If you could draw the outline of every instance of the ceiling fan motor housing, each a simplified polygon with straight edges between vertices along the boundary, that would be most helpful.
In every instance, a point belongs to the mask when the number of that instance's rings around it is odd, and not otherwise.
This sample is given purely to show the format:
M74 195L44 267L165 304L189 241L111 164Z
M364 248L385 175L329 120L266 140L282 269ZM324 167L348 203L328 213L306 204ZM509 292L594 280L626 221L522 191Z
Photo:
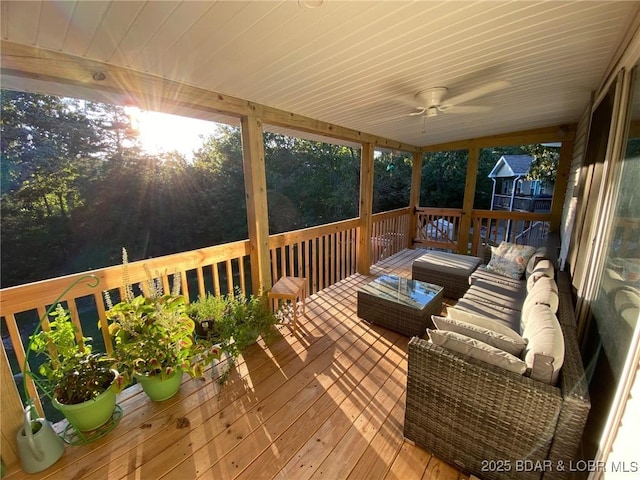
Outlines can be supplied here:
M426 117L434 117L438 115L438 107L434 106L432 106L427 109L426 109L425 113Z
M423 106L427 108L427 113L432 107L436 107L441 104L443 99L447 92L447 87L434 87L421 91L416 94L416 99L420 102L420 106ZM433 116L437 114L437 110L433 114L427 116Z

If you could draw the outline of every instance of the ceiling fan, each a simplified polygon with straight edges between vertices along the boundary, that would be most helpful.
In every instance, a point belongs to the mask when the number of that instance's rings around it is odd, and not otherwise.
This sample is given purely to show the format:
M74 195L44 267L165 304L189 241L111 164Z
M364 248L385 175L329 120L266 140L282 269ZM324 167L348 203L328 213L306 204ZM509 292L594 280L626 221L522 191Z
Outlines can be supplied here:
M408 114L408 116L423 116L426 118L436 117L441 113L483 113L491 110L491 107L485 106L459 105L461 104L496 91L506 88L510 85L507 81L495 81L483 85L464 93L459 94L450 98L445 98L449 90L445 87L436 87L430 88L420 91L415 95L414 100L416 111Z

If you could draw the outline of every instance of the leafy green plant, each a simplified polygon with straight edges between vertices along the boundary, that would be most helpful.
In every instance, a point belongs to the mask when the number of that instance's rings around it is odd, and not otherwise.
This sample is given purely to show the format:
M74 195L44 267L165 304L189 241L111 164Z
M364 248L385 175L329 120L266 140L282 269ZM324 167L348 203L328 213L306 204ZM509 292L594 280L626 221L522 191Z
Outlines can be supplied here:
M68 312L59 303L52 312L48 330L41 330L30 338L30 349L36 353L48 357L39 368L39 373L47 379L49 389L53 391L55 397L61 404L72 405L93 399L109 388L113 388L116 392L121 390L124 385L123 378L112 369L114 360L101 353L92 353L91 337L82 337L82 342L78 343L76 335L77 330Z
M242 352L247 347L255 342L260 335L265 336L269 334L273 326L276 322L276 318L269 308L266 297L261 295L246 297L242 294L238 293L231 299L230 304L229 315L234 326L234 345L238 352Z
M236 360L247 347L256 341L259 336L267 336L276 322L276 318L270 309L265 296L252 296L247 297L237 290L234 295L216 296L209 294L198 299L187 307L187 313L194 322L207 322L207 338L211 341L220 346L221 352L225 354L230 364L234 364ZM226 375L220 378L222 384L226 379Z
M108 295L105 295L108 307L106 314L109 323L109 332L115 341L114 354L119 369L129 382L134 374L160 377L165 380L177 370L181 370L193 377L202 377L207 364L221 355L219 349L205 338L194 343L194 323L186 313L186 305L184 297L179 294L179 280L175 278L171 294L164 294L161 282L153 279L147 270L147 281L140 284L143 295L134 296L129 280L127 251L123 248L123 278L125 298L117 304L113 305Z
M109 331L115 341L114 356L119 367L128 380L135 373L142 375L168 377L179 369L194 377L203 377L206 365L219 356L219 350L206 340L193 342L194 323L186 314L185 297L169 294L150 298L141 295L119 303L110 308L106 314L110 322Z
M222 339L221 322L222 318L228 314L229 306L228 299L224 296L216 296L209 293L204 296L199 296L195 302L190 303L187 307L187 314L195 323L195 331L200 337L204 337L214 341Z

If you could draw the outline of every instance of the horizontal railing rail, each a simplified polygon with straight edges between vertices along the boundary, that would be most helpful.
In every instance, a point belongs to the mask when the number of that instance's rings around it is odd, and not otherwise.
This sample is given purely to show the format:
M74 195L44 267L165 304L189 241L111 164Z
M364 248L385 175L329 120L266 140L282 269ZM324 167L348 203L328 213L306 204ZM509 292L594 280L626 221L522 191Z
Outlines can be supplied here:
M515 211L540 212L550 212L552 201L551 197L530 196L516 195L512 199L511 195L495 194L493 197L493 208L497 210L508 210L511 208Z
M329 224L273 235L269 239L272 281L274 283L283 276L295 276L307 278L307 291L312 294L348 277L356 272L357 260L357 239L359 228L359 219L350 219ZM372 246L371 263L375 263L381 259L398 252L408 246L408 228L410 217L410 209L407 207L372 215L372 229L371 240Z

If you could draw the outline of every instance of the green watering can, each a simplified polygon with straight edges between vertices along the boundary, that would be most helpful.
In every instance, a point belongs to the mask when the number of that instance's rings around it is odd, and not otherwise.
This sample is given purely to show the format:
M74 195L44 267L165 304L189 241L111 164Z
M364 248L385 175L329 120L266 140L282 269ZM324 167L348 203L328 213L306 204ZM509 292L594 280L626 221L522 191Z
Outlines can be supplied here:
M31 414L32 406L28 405L24 410L24 426L18 431L17 438L17 444L23 470L27 473L34 473L42 471L52 465L63 455L65 447L63 440L56 434L51 425L45 418L41 418L31 419ZM32 426L35 426L36 432L32 432Z

